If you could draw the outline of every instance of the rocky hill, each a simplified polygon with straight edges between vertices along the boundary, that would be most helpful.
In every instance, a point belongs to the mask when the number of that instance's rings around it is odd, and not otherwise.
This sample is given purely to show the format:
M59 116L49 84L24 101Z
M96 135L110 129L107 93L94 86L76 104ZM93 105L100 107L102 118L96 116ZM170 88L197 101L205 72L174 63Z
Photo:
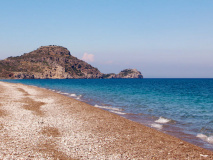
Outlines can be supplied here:
M43 46L29 53L26 53L21 56L15 57L10 57L4 60L0 60L0 78L3 79L69 79L76 78L74 79L81 78L143 78L141 73L135 69L128 69L123 71L118 74L105 74L101 73L98 69L93 67L89 64L71 55L68 49L60 46L49 45L51 46Z
M103 75L105 79L106 78L143 78L142 73L141 75L141 71L140 73L137 69L126 69L122 71L118 74L110 73L112 74L105 74Z

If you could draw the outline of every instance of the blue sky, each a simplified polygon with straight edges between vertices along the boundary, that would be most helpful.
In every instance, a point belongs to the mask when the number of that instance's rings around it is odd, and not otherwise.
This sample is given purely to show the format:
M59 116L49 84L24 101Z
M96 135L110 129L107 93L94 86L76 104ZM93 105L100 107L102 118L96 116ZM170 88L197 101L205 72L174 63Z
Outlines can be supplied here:
M136 68L141 71L146 78L213 78L213 4L213 0L178 0L174 1L170 0L6 0L0 0L0 60L10 56L18 56L36 49L41 46L48 45L58 45L63 46L69 49L71 54L81 59L84 59L104 73L118 72L126 68Z

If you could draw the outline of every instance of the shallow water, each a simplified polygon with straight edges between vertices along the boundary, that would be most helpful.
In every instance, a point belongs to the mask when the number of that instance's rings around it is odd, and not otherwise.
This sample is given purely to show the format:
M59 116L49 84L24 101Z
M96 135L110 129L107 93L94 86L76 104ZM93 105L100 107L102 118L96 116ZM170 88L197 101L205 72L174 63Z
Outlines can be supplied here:
M6 81L27 84L47 88L68 96L84 101L96 107L98 107L120 115L124 117L144 124L180 138L205 148L213 150L213 79L76 79L54 80L47 79L43 80L3 80Z

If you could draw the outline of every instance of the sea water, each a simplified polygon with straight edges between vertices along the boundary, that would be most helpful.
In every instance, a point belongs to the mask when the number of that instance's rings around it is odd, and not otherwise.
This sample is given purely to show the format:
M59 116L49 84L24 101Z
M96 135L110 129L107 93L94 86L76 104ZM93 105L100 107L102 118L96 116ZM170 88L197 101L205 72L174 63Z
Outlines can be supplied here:
M157 129L180 138L187 141L208 149L213 150L213 79L65 79L61 80L57 79L52 80L50 79L38 80L32 79L34 80L2 80L4 81L16 83L21 83L46 88L65 95L85 102L99 108L104 109L129 119Z

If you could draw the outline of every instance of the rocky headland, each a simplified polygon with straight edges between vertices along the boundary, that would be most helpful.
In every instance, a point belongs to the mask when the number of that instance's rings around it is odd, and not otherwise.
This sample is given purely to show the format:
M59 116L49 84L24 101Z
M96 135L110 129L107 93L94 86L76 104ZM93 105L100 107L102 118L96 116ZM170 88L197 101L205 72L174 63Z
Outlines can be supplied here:
M23 54L23 55L15 57L10 57L4 60L0 60L0 78L3 79L92 79L97 78L95 79L108 78L143 78L142 73L135 69L126 69L122 71L118 74L110 73L112 74L105 74L101 73L98 69L83 61L71 55L69 50L67 48L60 46L51 45L49 46L43 46L31 52Z

